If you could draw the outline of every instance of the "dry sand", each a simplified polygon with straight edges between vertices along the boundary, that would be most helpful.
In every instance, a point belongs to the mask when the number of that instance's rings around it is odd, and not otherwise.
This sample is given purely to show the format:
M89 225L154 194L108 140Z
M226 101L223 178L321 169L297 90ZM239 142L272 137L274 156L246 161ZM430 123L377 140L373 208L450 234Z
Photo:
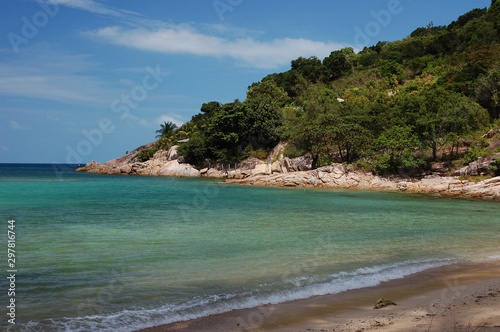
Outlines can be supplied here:
M250 309L238 310L189 321L160 326L142 330L141 332L180 331L277 331L281 332L360 331L500 331L500 261L477 264L455 265L430 270L401 279L385 282L377 286L275 305L268 305ZM391 299L398 306L390 306L380 309L372 309L379 298Z

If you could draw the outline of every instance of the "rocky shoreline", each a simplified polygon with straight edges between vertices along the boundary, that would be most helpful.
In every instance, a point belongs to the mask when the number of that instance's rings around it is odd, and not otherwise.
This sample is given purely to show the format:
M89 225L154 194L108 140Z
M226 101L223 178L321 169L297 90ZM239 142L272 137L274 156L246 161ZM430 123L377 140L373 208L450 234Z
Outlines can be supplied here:
M458 177L426 177L422 179L390 179L358 171L347 171L343 164L335 164L335 165L319 168L315 170L281 174L267 175L257 175L248 177L244 179L229 179L225 182L236 184L260 186L287 187L314 187L332 189L345 189L368 190L404 192L419 193L439 195L445 197L496 200L500 201L500 177L493 178L477 183L459 180Z
M173 146L170 150L160 150L149 160L145 162L138 162L134 159L141 147L124 156L102 164L93 161L76 170L91 173L117 175L163 176L182 177L201 177L225 179L226 183L245 185L283 187L343 189L372 190L433 194L445 197L492 200L500 200L500 177L496 177L477 183L461 180L457 177L447 177L432 175L420 179L410 178L387 178L356 170L350 169L343 164L335 164L312 170L311 166L312 160L306 156L292 159L284 158L280 153L280 146L271 155L270 160L277 160L273 162L266 162L256 159L248 159L237 165L225 165L217 164L212 167L199 170L188 164L182 162L182 158L177 155L177 146ZM471 167L477 170L477 164ZM461 169L458 174L465 173Z

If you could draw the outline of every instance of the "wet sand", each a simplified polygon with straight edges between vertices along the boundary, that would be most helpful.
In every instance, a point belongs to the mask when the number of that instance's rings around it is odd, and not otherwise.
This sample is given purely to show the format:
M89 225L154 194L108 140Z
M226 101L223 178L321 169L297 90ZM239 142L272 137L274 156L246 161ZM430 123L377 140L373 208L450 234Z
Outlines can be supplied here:
M349 291L338 294L320 296L274 305L266 305L251 309L235 310L229 312L188 321L159 326L141 330L141 332L182 331L290 331L294 332L303 331L461 331L500 331L500 261L490 261L488 262L447 266L429 270L400 279L382 283L377 286ZM372 309L379 298L393 300L398 306L391 305L381 309Z

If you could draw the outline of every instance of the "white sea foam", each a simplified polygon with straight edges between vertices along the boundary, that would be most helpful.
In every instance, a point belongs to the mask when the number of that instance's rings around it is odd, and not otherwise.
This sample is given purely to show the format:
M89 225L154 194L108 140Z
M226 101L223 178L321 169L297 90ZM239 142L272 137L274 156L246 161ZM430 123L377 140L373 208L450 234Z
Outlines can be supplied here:
M292 280L283 280L282 284L297 285L288 289L265 294L265 290L277 285L262 285L251 293L247 291L233 294L212 295L204 297L198 297L184 303L176 305L168 304L152 309L144 309L126 310L112 314L101 314L83 317L48 320L38 323L30 322L25 329L29 331L42 331L49 327L54 331L133 331L152 326L188 320L238 309L244 309L266 304L276 304L321 295L334 294L350 290L374 286L386 281L402 278L412 274L433 268L456 263L455 259L429 259L425 260L415 260L365 267L350 271L336 273L327 276L299 277ZM325 280L317 284L318 279Z

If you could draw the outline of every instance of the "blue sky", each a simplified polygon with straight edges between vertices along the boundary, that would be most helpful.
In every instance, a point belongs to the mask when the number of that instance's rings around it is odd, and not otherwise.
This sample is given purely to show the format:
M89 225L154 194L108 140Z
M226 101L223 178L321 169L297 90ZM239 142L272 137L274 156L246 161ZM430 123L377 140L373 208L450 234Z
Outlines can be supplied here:
M382 40L393 41L409 35L415 28L427 25L431 21L436 25L446 25L471 9L489 7L490 0L455 0L451 1L419 0L373 0L367 1L313 0L68 0L0 0L0 163L42 162L85 163L91 160L102 162L115 158L141 145L154 141L155 131L163 121L172 121L179 125L190 120L204 102L219 101L224 103L245 98L247 87L270 73L287 71L293 58L314 56L324 59L331 51L350 46L358 50Z

